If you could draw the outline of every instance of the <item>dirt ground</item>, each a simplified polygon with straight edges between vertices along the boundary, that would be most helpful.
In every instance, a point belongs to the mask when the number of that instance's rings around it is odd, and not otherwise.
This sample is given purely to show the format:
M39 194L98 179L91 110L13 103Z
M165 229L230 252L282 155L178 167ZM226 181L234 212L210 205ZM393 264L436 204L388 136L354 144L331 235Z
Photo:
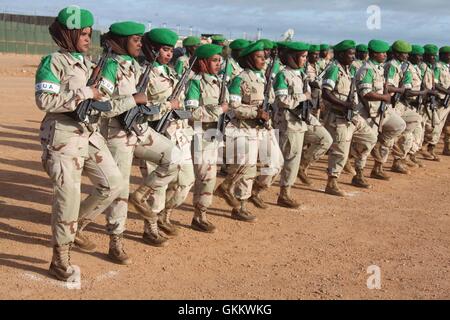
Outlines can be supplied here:
M126 234L126 249L133 259L133 265L122 266L111 263L106 258L108 241L102 216L87 232L98 245L98 252L89 255L75 250L71 261L81 268L81 290L71 289L47 276L47 271L51 257L50 237L51 185L40 164L39 124L44 115L34 104L34 73L40 57L0 55L0 299L420 299L450 299L450 157L443 157L442 162L426 162L426 169L414 169L412 175L406 176L392 173L393 182L370 181L374 186L371 191L350 187L351 176L342 175L342 185L351 195L343 199L324 194L326 162L322 160L310 170L315 183L312 188L296 184L293 195L303 204L298 211L275 206L279 188L276 184L264 196L271 207L265 211L251 208L260 220L255 224L247 224L230 219L230 210L222 199L215 200L209 217L219 229L213 236L196 232L189 227L193 212L191 194L183 206L174 213L174 219L182 233L165 248L155 248L142 243L143 220L130 208ZM381 273L381 289L367 289L368 266L378 266ZM133 167L132 191L140 180L139 169ZM84 178L83 197L89 190L89 181Z

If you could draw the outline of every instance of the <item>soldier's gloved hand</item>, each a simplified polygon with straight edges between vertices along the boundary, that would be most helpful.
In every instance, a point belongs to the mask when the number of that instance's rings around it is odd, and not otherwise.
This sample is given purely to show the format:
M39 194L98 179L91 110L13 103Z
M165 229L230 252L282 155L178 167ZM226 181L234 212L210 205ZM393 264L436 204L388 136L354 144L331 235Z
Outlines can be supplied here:
M228 102L227 104L226 102L221 105L222 111L224 113L228 112L229 108Z
M180 104L179 100L173 99L175 100L172 100L170 101L171 105L171 109L180 109Z
M93 97L92 99L97 101L101 100L104 96L96 87L92 86L90 87L93 93Z
M261 119L265 121L267 121L271 118L270 117L269 113L266 112L262 109L260 108L258 109L257 118Z
M145 105L149 102L148 101L147 97L145 93L137 93L133 95L133 97L135 101L136 105Z

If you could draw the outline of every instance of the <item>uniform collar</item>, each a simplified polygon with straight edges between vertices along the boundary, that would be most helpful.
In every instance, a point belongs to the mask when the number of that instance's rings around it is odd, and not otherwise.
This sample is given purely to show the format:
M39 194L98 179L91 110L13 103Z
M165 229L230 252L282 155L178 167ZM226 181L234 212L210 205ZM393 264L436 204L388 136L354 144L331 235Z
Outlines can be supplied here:
M77 55L75 56L81 55L82 59L82 60L76 57L71 53L66 52L62 52L60 51L63 55L70 66L73 66L77 64L82 68L86 70L87 70L87 67L85 63L87 60L83 57L81 53L76 53Z
M160 64L158 61L155 61L153 65L156 70L158 70L159 73L165 76L169 76L169 69L167 65Z
M203 76L203 78L206 82L211 83L217 83L219 81L217 76L215 75L210 74L206 73L204 73Z

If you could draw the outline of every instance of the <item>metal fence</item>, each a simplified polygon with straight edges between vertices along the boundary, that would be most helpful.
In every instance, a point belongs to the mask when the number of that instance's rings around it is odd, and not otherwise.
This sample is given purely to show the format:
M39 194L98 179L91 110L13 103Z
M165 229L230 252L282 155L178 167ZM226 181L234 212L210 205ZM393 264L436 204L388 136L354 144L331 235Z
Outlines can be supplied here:
M8 53L46 55L57 50L58 48L51 37L48 30L49 24L43 24L39 22L37 24L26 22L21 22L26 20L18 18L13 19L9 16L4 14L0 16L0 32L0 52ZM100 44L100 31L93 30L91 50L90 54L96 55L101 51Z

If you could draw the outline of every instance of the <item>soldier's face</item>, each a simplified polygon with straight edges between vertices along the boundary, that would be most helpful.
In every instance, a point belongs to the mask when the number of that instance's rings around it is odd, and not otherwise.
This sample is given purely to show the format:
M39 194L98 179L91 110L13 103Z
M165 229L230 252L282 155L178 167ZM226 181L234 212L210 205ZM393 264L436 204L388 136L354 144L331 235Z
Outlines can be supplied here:
M208 59L208 69L211 73L216 75L217 74L220 72L221 68L222 57L219 55L217 54Z
M374 52L373 54L373 58L376 62L381 63L382 63L386 60L387 54L388 53L380 53Z
M450 63L450 53L444 53L440 54L440 60L447 64Z
M410 61L414 64L419 64L423 61L423 57L422 55L418 55L412 54L414 55L409 55L409 61Z
M433 64L436 62L436 56L431 54L425 54L424 57L424 61L428 63Z
M162 46L159 50L159 54L158 61L159 63L165 65L169 63L173 56L173 47L167 46Z
M298 52L295 57L296 62L299 68L301 68L305 66L308 54L308 52L306 51L300 51L302 52Z
M407 54L409 53L402 53L396 52L395 55L396 59L397 59L402 62L407 61L409 55Z
M137 58L141 52L142 44L141 39L142 41L142 37L138 35L135 35L128 37L127 50L130 55L135 58Z
M364 60L363 61L367 60L368 56L368 53L366 52L357 51L356 54L356 58L360 60Z
M319 60L320 56L320 52L318 51L316 52L311 52L308 54L308 58L310 62L311 63L315 63Z
M326 58L328 57L329 51L330 50L322 50L324 51L320 51L320 57L325 59Z
M343 54L343 61L344 65L351 65L355 59L355 53L356 53L355 49L348 49L350 50L346 50Z
M91 42L91 28L88 27L83 29L79 38L77 42L76 49L81 53L85 53L89 50Z
M264 67L266 62L265 53L264 51L257 51L253 53L253 57L255 65L255 68L258 70L262 70Z

